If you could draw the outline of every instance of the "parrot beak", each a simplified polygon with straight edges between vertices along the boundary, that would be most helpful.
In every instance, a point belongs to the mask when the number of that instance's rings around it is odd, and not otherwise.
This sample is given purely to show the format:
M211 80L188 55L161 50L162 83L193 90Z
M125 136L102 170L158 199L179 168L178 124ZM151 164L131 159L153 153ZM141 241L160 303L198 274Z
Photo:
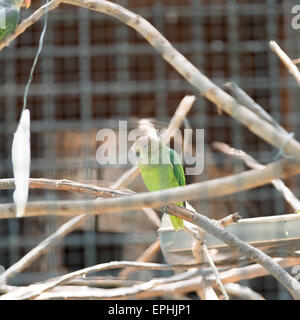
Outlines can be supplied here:
M138 151L135 151L135 155L138 159L140 156L140 151L136 150Z
M137 158L141 157L140 156L140 151L136 148L136 144L134 143L132 146L132 150L136 157Z
M27 10L29 8L31 4L31 0L24 0L22 4L22 7L25 7Z

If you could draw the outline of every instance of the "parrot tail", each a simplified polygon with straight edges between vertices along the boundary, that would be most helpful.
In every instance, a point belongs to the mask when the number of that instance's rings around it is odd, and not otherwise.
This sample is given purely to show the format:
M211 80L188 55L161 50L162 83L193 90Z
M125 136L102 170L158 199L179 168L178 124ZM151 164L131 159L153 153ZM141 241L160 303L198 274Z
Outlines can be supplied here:
M174 228L176 231L182 229L184 226L183 219L181 218L175 217L177 216L170 215L170 219Z

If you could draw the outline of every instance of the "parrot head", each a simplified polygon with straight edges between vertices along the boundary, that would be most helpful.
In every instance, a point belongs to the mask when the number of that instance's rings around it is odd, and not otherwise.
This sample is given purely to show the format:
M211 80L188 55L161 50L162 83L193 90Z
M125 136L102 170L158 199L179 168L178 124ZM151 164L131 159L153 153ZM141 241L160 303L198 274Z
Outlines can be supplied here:
M160 141L157 139L150 137L145 136L136 140L132 146L132 150L134 153L136 157L139 164L144 163L142 164L146 164L150 163L150 158L152 162L153 157L159 153Z
M27 9L29 8L31 4L31 0L22 0L21 5L21 7L23 7Z

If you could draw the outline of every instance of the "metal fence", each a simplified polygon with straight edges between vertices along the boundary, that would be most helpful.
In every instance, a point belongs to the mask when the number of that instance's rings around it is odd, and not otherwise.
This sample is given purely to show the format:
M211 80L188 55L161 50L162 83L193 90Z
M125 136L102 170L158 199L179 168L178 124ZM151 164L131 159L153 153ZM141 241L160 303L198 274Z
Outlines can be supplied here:
M32 154L31 177L61 178L83 180L115 180L127 167L111 168L98 166L95 157L95 131L107 127L117 128L119 119L131 120L133 126L138 118L154 118L162 125L169 120L181 98L186 94L196 93L197 100L188 118L193 128L204 128L208 152L212 141L222 141L246 151L262 163L269 163L278 152L226 115L218 115L216 108L202 97L133 30L112 18L105 15L64 5L50 13L45 45L30 90L28 105L30 109L32 121ZM268 111L284 127L298 136L300 124L300 115L298 107L299 93L297 85L268 46L268 41L275 40L293 57L297 58L299 54L299 32L291 27L293 1L257 0L119 0L117 2L146 18L181 52L205 74L220 86L233 80ZM78 268L101 262L126 258L135 259L140 252L156 238L156 230L151 227L126 233L131 227L117 226L107 218L96 218L91 220L80 230L70 235L31 267L16 278L15 283L26 283ZM12 139L20 113L25 85L37 46L42 26L40 22L32 26L11 45L0 53L0 177L12 177L10 154ZM0 264L7 268L59 226L63 220L52 218L0 220ZM197 204L212 218L223 214L219 212L220 206L230 212L237 210L244 217L280 214L291 212L279 193L270 186L266 186L220 199ZM213 176L211 167L217 168L220 175L241 171L245 167L240 163L215 152L211 156L212 162L206 162L204 175L196 178L197 182ZM285 291L280 291L276 282L268 276L251 282L254 288L271 298L286 298ZM53 192L35 192L30 192L30 199L55 199L65 197ZM12 191L0 191L0 202L12 201ZM299 179L293 178L286 181L294 191L299 193ZM126 219L120 219L120 223L126 224ZM39 2L31 10L38 8Z

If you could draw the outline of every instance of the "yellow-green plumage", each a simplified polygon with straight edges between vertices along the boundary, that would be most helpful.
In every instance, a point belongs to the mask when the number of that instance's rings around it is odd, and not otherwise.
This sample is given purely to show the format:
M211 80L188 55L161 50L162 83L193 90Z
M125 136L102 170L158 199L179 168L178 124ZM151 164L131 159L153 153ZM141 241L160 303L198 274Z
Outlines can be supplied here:
M18 24L20 16L20 8L23 1L24 0L0 0L0 4L1 18L5 18L5 28L0 28L0 41L7 37L9 34L13 32Z
M137 140L132 148L140 155L138 162L139 167L141 171L141 174L146 186L150 191L154 191L186 185L185 184L185 177L183 168L178 154L173 150L153 139L146 140L148 139L144 137ZM183 219L170 215L170 217L173 227L177 230L183 228ZM175 205L184 206L184 202L176 202ZM152 159L156 157L156 162L150 161L152 154Z

